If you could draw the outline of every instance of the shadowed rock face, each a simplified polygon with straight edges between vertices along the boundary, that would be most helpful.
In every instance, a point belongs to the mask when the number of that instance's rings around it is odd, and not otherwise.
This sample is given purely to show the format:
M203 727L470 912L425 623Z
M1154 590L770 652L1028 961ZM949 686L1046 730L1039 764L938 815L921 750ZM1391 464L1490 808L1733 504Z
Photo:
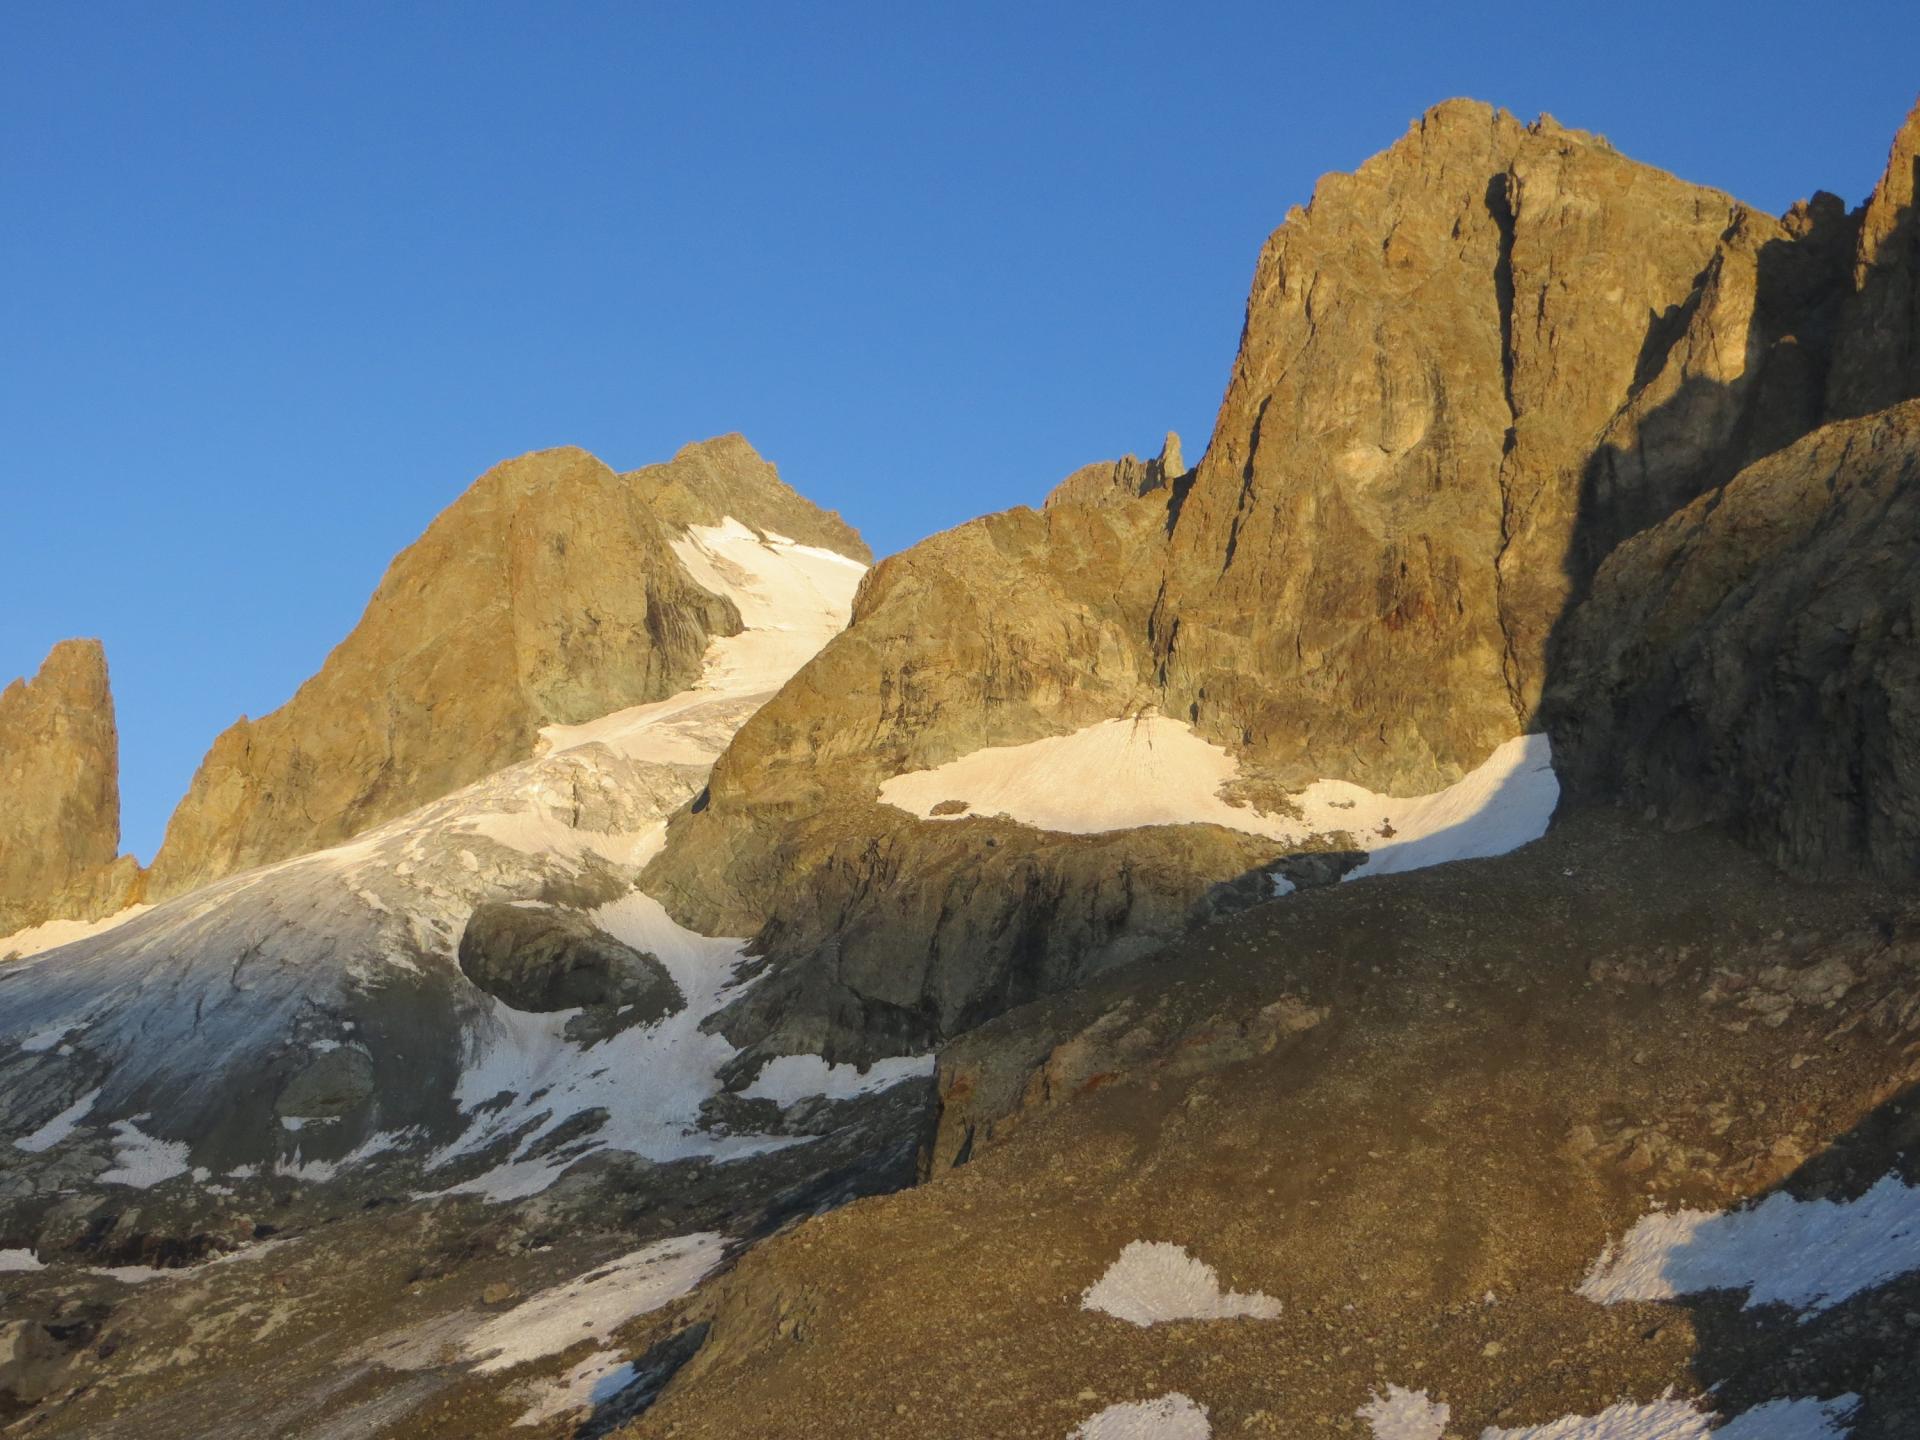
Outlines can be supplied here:
M579 449L565 448L525 456L490 470L394 561L358 625L286 706L258 720L243 719L217 739L172 820L151 874L155 895L172 895L229 872L333 844L530 754L540 725L579 722L686 689L696 680L709 639L739 630L733 603L694 584L670 549L669 535L638 487Z
M1895 880L1920 874L1920 450L1920 400L1835 424L1744 470L1731 483L1621 545L1602 566L1590 596L1569 621L1552 703L1556 755L1573 792L1623 800L1679 828L1721 822L1790 870L1840 877L1870 872Z
M32 681L16 680L0 692L0 936L52 918L98 918L137 898L139 867L130 857L118 857L119 815L117 732L104 650L97 640L68 640L55 646Z

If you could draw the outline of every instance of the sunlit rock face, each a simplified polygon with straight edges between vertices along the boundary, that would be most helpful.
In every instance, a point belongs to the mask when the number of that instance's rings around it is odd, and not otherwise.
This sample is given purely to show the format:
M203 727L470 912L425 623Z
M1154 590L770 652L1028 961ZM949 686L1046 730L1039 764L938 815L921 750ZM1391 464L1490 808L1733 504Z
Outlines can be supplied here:
M119 855L118 737L104 649L97 640L69 640L56 644L33 679L18 679L0 691L0 937L54 919L90 919L115 911L138 896L138 864ZM0 938L0 955L9 948Z
M1226 808L1289 818L1314 786L1342 782L1405 808L1462 783L1517 737L1547 729L1581 751L1583 799L1630 801L1665 784L1599 730L1575 734L1592 682L1597 716L1625 702L1605 675L1640 623L1603 567L1625 541L1716 503L1723 487L1836 418L1914 395L1907 364L1912 121L1871 204L1855 212L1822 193L1778 219L1619 155L1603 138L1458 100L1436 107L1355 174L1329 176L1268 240L1256 268L1243 334L1210 444L1191 471L1177 457L1089 466L1066 479L1039 510L1013 509L940 534L876 566L848 628L747 725L717 763L704 804L677 818L647 881L676 914L701 928L758 934L775 975L728 1018L729 1033L758 1044L822 1043L854 1054L936 1038L1142 953L1234 901L1223 882L1298 869L1301 845L1364 856L1336 827L1236 823ZM1233 763L1218 805L1188 804L1186 832L1006 824L959 796L915 826L879 800L891 783L975 756L1145 719L1182 725ZM1705 754L1726 724L1775 728L1799 752L1788 793L1750 803L1802 819L1756 820L1749 838L1794 869L1820 869L1842 828L1891 834L1907 824L1860 784L1830 785L1861 754L1881 773L1913 752L1899 721L1850 732L1786 715L1796 702L1778 687L1683 743ZM1724 816L1749 805L1757 770L1720 758L1671 792L1677 824ZM1848 840L1838 864L1907 865L1902 842ZM1791 610L1798 582L1760 569L1748 576L1768 597L1750 615ZM1754 637L1729 695L1766 684ZM1097 788L1125 797L1138 775L1123 763ZM1812 658L1807 684L1838 683L1846 669ZM1895 540L1894 593L1906 595L1904 540ZM1904 694L1889 671L1870 693Z

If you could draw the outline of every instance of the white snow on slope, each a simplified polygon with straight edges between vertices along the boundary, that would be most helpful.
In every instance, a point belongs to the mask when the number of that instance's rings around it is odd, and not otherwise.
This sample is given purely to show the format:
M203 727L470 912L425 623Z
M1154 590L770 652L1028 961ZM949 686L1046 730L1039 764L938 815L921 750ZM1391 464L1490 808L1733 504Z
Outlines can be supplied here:
M1841 1302L1852 1295L1920 1267L1920 1191L1890 1174L1853 1201L1799 1200L1779 1191L1752 1208L1722 1213L1686 1209L1642 1217L1619 1244L1606 1247L1577 1292L1601 1304L1664 1299L1713 1289L1747 1289L1747 1307L1778 1302L1812 1314Z
M1188 1254L1184 1248L1167 1242L1130 1241L1099 1281L1083 1292L1082 1308L1106 1313L1141 1327L1180 1319L1276 1318L1282 1310L1280 1301L1259 1293L1222 1292L1216 1270Z
M146 1114L113 1123L115 1158L114 1166L96 1177L98 1183L114 1183L145 1189L189 1171L189 1146L183 1142L169 1141L145 1134L135 1121L152 1118Z
M23 1248L0 1249L0 1273L40 1271L46 1268L44 1264L36 1258L32 1250Z
M70 1033L81 1026L85 1022L68 1019L64 1019L47 1025L17 1041L17 1048L24 1053L41 1053L58 1047Z
M1413 1391L1390 1383L1384 1395L1376 1394L1355 1414L1369 1423L1373 1440L1441 1440L1450 1414L1450 1407L1444 1403L1430 1400L1425 1391Z
M1649 1403L1622 1402L1591 1416L1568 1415L1546 1423L1514 1428L1486 1427L1479 1440L1843 1440L1859 1397L1849 1394L1830 1399L1800 1398L1769 1401L1740 1413L1716 1428L1717 1415L1670 1395ZM1356 1414L1369 1423L1372 1440L1441 1440L1451 1411L1446 1404L1430 1401L1425 1393L1390 1385L1385 1396L1377 1395Z
M1112 1405L1086 1420L1071 1433L1067 1440L1206 1440L1212 1434L1207 1409L1180 1392L1171 1392L1154 1400Z
M830 1063L815 1055L778 1056L763 1067L752 1083L741 1092L745 1099L764 1098L774 1100L784 1108L811 1097L846 1100L883 1090L904 1080L933 1076L937 1058L930 1053L924 1055L895 1057L877 1061L863 1073L856 1064Z
M15 1148L34 1153L43 1152L68 1137L91 1110L101 1094L98 1088L80 1097L70 1106L53 1117L29 1135L14 1140Z
M528 1157L527 1150L583 1109L606 1108L610 1118L586 1143L664 1161L700 1155L728 1160L804 1142L803 1138L716 1136L697 1127L700 1104L720 1091L717 1071L738 1052L722 1036L702 1033L700 1023L741 994L733 974L744 958L745 938L705 937L676 925L657 902L637 892L592 913L595 923L617 938L660 958L687 1000L685 1009L652 1025L630 1029L588 1049L565 1039L563 1031L576 1011L529 1015L494 1001L474 1032L456 1099L470 1111L509 1091L515 1100L478 1118L463 1136L431 1158L430 1167L444 1166L538 1120L508 1162L450 1188L505 1201L545 1189L577 1156L569 1146L550 1156ZM635 707L587 723L543 729L544 756L552 760L597 744L643 762L710 766L740 724L845 624L865 566L833 552L757 535L731 518L718 527L693 527L673 548L698 582L733 599L747 629L711 643L698 687L662 702ZM861 1071L802 1055L771 1061L745 1093L788 1105L812 1095L851 1099L933 1071L932 1056L899 1057ZM546 811L485 818L472 828L511 848L557 854L589 842L604 857L635 866L646 864L664 841L664 822L621 837L583 837Z
M715 1233L698 1233L660 1241L611 1261L581 1277L543 1291L473 1330L460 1344L465 1357L476 1362L476 1373L495 1373L533 1359L557 1353L589 1338L603 1343L614 1330L632 1318L657 1309L691 1292L724 1258L726 1238Z
M1480 1440L1839 1440L1848 1433L1847 1419L1858 1403L1857 1396L1847 1395L1828 1400L1802 1398L1772 1401L1743 1412L1714 1429L1715 1416L1685 1401L1669 1398L1647 1404L1619 1403L1593 1416L1567 1416L1545 1424L1515 1428L1487 1427Z
M1226 802L1218 792L1238 773L1238 763L1227 751L1197 736L1185 722L1149 715L1103 722L1075 732L1018 745L983 749L935 768L896 776L880 786L881 800L925 819L961 819L967 814L1001 815L1043 830L1083 834L1151 825L1210 823L1294 844L1317 834L1346 830L1371 857L1349 877L1402 871L1451 860L1505 853L1543 835L1559 794L1546 735L1521 736L1498 747L1479 768L1449 788L1427 796L1394 799L1343 781L1319 780L1293 798L1302 818L1264 814ZM962 815L933 816L934 807L950 799L966 802Z
M0 937L0 962L35 956L82 939L105 933L151 909L151 905L142 903L129 906L110 916L95 921L53 920Z
M1301 797L1308 816L1325 815L1334 787L1354 805L1349 815L1365 814L1364 830L1355 836L1370 851L1368 860L1347 875L1347 879L1406 871L1458 860L1505 854L1543 836L1559 799L1559 786L1552 768L1550 739L1544 734L1532 734L1505 741L1482 764L1454 785L1428 796L1395 800L1341 782L1320 780ZM1383 828L1390 823L1394 834L1386 839ZM1370 818L1376 812L1383 818L1377 827Z
M516 1427L537 1425L555 1417L603 1403L617 1395L633 1382L637 1373L637 1366L617 1350L598 1350L588 1355L559 1378L534 1387L531 1391L531 1405L513 1422Z

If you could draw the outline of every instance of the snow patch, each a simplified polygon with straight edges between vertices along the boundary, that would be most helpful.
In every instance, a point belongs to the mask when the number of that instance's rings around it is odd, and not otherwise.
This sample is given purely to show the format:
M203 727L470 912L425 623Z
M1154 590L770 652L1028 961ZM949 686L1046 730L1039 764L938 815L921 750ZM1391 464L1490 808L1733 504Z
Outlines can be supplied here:
M818 1055L793 1055L776 1057L765 1065L743 1093L744 1099L774 1099L783 1109L814 1096L840 1101L874 1093L910 1079L931 1077L935 1072L936 1056L928 1054L882 1059L863 1071L851 1063L830 1063Z
M1084 1422L1071 1433L1067 1440L1206 1440L1212 1434L1207 1409L1181 1392L1171 1392L1153 1400L1118 1404L1108 1407Z
M1522 735L1499 746L1477 769L1451 787L1427 796L1394 799L1344 781L1318 780L1291 799L1301 816L1268 815L1226 802L1219 792L1238 776L1238 761L1225 750L1197 736L1185 722L1150 715L1102 722L1071 733L1018 745L983 749L933 769L895 776L880 785L880 800L927 820L956 821L968 815L1000 815L1047 831L1086 834L1145 826L1209 823L1291 844L1344 830L1370 857L1347 878L1403 871L1444 862L1506 853L1543 835L1560 795L1546 735ZM958 800L966 807L956 814L934 815L935 806Z
M1550 739L1543 733L1518 737L1499 746L1486 761L1457 783L1431 795L1398 801L1351 786L1341 786L1355 795L1355 811L1381 812L1381 825L1371 833L1383 835L1389 822L1394 835L1388 844L1369 844L1369 859L1347 875L1347 879L1402 872L1443 863L1506 854L1544 835L1559 798L1559 785L1552 768ZM1308 791L1309 798L1320 788L1341 783L1322 780Z
M1450 1416L1450 1406L1430 1399L1424 1391L1413 1391L1390 1383L1384 1396L1377 1393L1355 1414L1368 1422L1374 1440L1440 1440Z
M30 1249L20 1248L0 1249L0 1273L40 1271L46 1268L45 1264L37 1259Z
M14 1146L21 1150L36 1153L44 1152L69 1137L99 1099L102 1091L98 1088L82 1096L66 1109L53 1117L29 1135L14 1139Z
M111 1183L146 1189L189 1171L188 1146L185 1142L169 1141L148 1135L139 1129L136 1120L152 1118L146 1114L113 1123L115 1155L114 1166L96 1177L99 1183Z
M636 1379L637 1366L617 1351L599 1350L587 1356L558 1379L537 1387L531 1392L533 1403L514 1423L515 1427L536 1425L573 1411L599 1405L621 1393Z
M1714 1429L1716 1416L1685 1401L1667 1398L1647 1404L1619 1403L1593 1416L1567 1416L1542 1425L1513 1428L1488 1427L1480 1440L1841 1440L1848 1432L1847 1422L1859 1399L1851 1394L1827 1400L1801 1398L1771 1401L1747 1410Z
M1130 1241L1100 1280L1082 1294L1082 1309L1101 1311L1141 1327L1187 1319L1274 1318L1281 1314L1281 1302L1260 1293L1222 1292L1215 1269L1188 1254L1183 1247L1163 1242Z
M1770 1401L1743 1412L1712 1433L1711 1440L1835 1440L1848 1434L1853 1413L1859 1405L1859 1396L1849 1393L1831 1399L1795 1398Z
M26 1053L41 1053L59 1046L68 1034L81 1027L83 1022L67 1020L58 1022L35 1031L16 1042L19 1050Z
M1746 1307L1779 1302L1812 1315L1895 1276L1920 1268L1920 1187L1909 1187L1891 1173L1854 1201L1799 1200L1779 1191L1749 1209L1718 1213L1689 1209L1649 1215L1639 1220L1618 1245L1608 1245L1577 1291L1600 1304L1667 1299L1708 1290L1746 1289Z
M613 1260L576 1279L544 1291L473 1330L460 1344L465 1358L476 1362L476 1373L493 1373L563 1350L588 1339L604 1342L613 1330L639 1314L651 1312L691 1292L723 1260L726 1238L716 1233L704 1232L663 1240Z
M0 960L25 959L110 931L154 907L143 903L129 906L110 916L95 921L55 920L20 930L0 938Z

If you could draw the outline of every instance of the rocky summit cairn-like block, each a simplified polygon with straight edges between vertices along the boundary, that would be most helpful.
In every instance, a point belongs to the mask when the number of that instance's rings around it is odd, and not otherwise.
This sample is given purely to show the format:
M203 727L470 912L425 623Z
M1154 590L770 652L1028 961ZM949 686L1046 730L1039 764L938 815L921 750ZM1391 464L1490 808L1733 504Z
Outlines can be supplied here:
M17 679L0 692L0 936L54 918L98 918L135 898L139 869L132 860L119 858L118 738L105 654L98 639L73 639L55 645L32 680Z

